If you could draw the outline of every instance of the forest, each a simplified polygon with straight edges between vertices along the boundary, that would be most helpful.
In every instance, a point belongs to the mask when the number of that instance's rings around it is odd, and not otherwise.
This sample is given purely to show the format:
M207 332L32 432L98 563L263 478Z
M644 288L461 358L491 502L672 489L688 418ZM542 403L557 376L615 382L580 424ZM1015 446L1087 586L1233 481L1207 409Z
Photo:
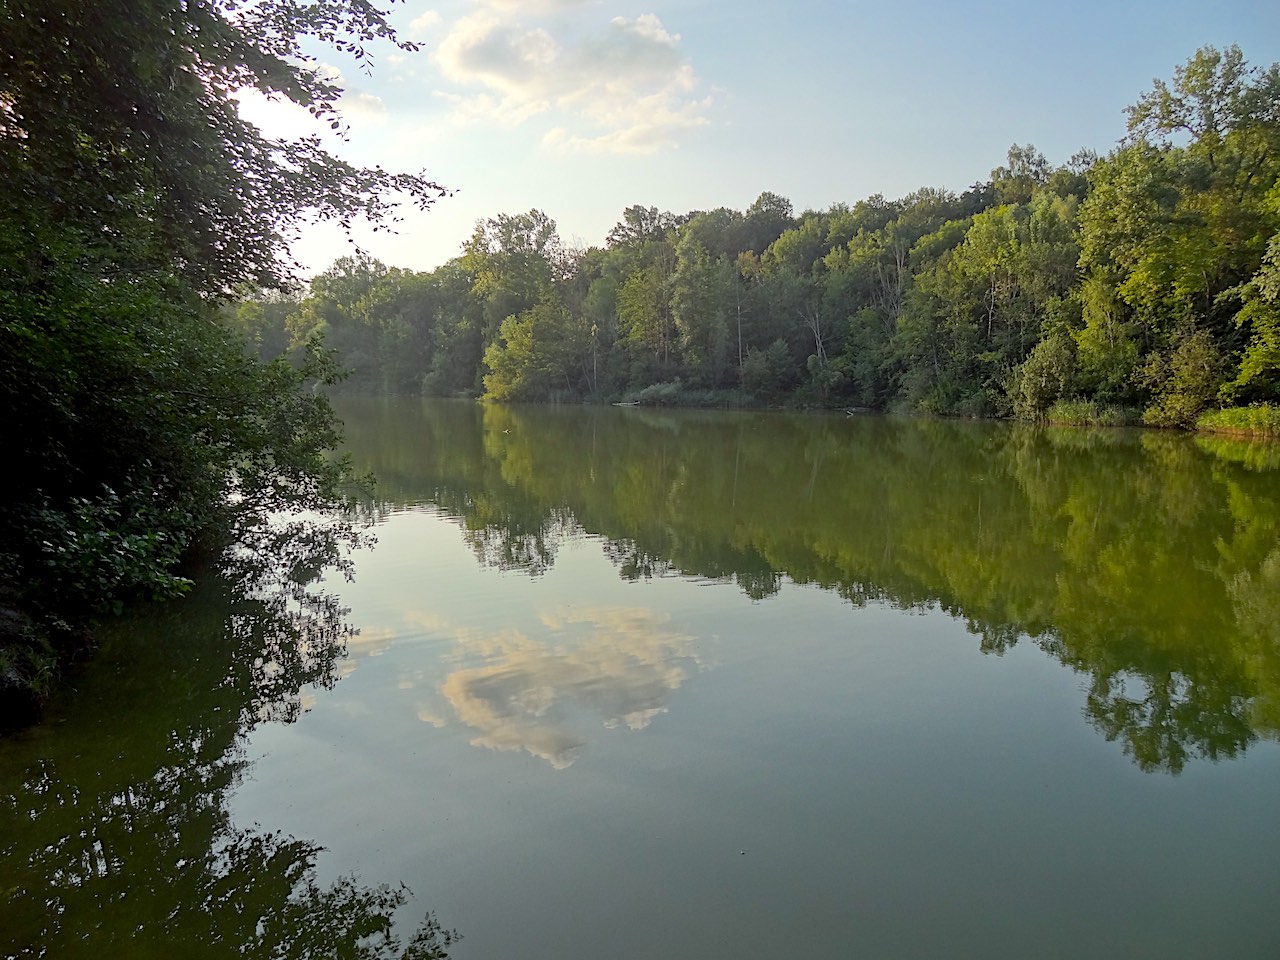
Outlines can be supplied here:
M321 345L350 373L349 387L365 390L510 401L571 401L854 408L1081 422L1217 427L1255 433L1276 432L1280 391L1280 65L1252 68L1235 45L1222 51L1207 46L1127 108L1129 135L1104 157L1086 149L1056 167L1031 145L1014 145L988 178L960 194L927 187L895 200L880 195L797 214L788 199L766 191L744 211L722 208L677 214L642 205L628 206L602 247L571 249L560 239L555 221L539 209L480 221L456 258L427 273L389 267L363 254L340 259L297 294L248 295L223 314L261 359L300 355Z

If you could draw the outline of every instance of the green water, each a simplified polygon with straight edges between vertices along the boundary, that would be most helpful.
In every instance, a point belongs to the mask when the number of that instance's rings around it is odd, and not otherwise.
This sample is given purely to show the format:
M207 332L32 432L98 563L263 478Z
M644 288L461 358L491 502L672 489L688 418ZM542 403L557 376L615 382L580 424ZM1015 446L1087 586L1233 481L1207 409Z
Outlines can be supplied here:
M1051 957L1274 958L1280 949L1280 450L1147 432L1052 430L935 421L581 408L492 408L471 404L346 399L341 405L355 462L379 476L372 545L353 554L353 576L257 589L214 578L184 604L143 611L106 631L104 649L41 726L0 746L0 924L8 956L321 956L314 946L358 938L390 917L406 942L429 911L463 936L455 958Z

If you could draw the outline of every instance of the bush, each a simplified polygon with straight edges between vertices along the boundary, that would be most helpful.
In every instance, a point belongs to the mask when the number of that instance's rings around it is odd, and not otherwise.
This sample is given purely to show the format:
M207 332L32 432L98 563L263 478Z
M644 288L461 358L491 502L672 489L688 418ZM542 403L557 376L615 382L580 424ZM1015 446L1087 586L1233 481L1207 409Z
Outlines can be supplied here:
M787 391L797 382L798 374L787 343L781 339L776 339L766 350L750 349L741 369L741 381L743 390L764 404L781 402Z
M1052 405L1071 392L1076 375L1076 345L1066 333L1059 331L1037 344L1024 362L1015 369L1009 393L1015 415L1021 419L1040 420Z
M1225 364L1220 352L1207 331L1198 329L1187 334L1169 355L1153 354L1140 373L1139 381L1155 391L1154 401L1143 411L1143 421L1149 425L1164 427L1191 427L1197 418L1218 392L1221 385Z
M683 392L683 387L680 380L651 384L633 395L633 399L639 403L651 405L680 405Z

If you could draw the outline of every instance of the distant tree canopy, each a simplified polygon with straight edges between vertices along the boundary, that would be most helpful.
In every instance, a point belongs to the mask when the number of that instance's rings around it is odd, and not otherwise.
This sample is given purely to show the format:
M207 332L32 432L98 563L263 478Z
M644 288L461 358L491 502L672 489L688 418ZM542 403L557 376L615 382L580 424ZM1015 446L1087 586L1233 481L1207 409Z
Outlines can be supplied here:
M304 41L321 41L363 60L371 43L398 43L382 11L368 4L320 0L81 2L77 0L0 0L0 271L0 394L6 411L0 441L17 469L0 522L0 604L31 616L0 635L0 693L45 675L57 641L35 623L113 606L137 592L164 594L183 588L177 561L202 535L226 535L232 516L261 516L262 508L317 504L332 497L341 468L324 453L337 442L328 406L303 384L327 374L317 361L260 363L245 355L238 338L215 320L216 305L245 284L281 286L293 273L285 241L306 218L385 221L394 216L393 192L428 206L441 190L422 176L356 168L329 154L316 136L287 141L268 137L240 116L234 96L246 87L305 106L318 120L339 128L338 90L305 52ZM242 315L270 344L276 312L265 304Z
M1104 158L1084 149L1056 168L1034 146L1014 144L989 178L961 194L927 187L895 201L880 196L797 215L788 200L767 191L744 211L721 209L675 214L641 205L627 207L602 248L567 251L546 214L537 210L482 222L461 256L433 272L416 274L353 259L336 264L330 273L360 273L364 284L358 303L338 304L326 273L291 308L267 303L276 320L269 335L255 313L233 319L271 355L280 348L300 350L314 328L298 318L325 316L331 344L360 386L396 391L487 396L496 400L621 399L901 408L947 414L1110 417L1128 409L1156 425L1186 425L1211 406L1280 401L1280 67L1250 68L1238 48L1205 48L1128 108L1130 135Z

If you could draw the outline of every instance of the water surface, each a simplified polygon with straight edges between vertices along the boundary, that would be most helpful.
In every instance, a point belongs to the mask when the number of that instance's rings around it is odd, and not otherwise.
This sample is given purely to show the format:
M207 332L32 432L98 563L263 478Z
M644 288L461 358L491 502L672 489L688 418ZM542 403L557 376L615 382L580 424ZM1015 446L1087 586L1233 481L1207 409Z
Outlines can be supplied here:
M231 901L296 925L288 878L309 877L314 916L337 918L382 882L411 888L397 914L405 939L428 909L464 935L457 958L824 957L1275 957L1280 946L1280 749L1280 474L1274 449L1138 431L1088 432L932 421L346 399L342 406L355 462L379 476L374 547L355 554L353 580L334 575L315 586L333 601L302 630L286 603L289 631L264 632L260 608L211 586L180 611L125 623L49 724L0 749L1 792L10 796L0 887L20 908L22 936L121 943L168 926L209 945L255 941ZM131 795L149 797L146 830L126 826ZM248 882L263 862L277 864L271 889Z

